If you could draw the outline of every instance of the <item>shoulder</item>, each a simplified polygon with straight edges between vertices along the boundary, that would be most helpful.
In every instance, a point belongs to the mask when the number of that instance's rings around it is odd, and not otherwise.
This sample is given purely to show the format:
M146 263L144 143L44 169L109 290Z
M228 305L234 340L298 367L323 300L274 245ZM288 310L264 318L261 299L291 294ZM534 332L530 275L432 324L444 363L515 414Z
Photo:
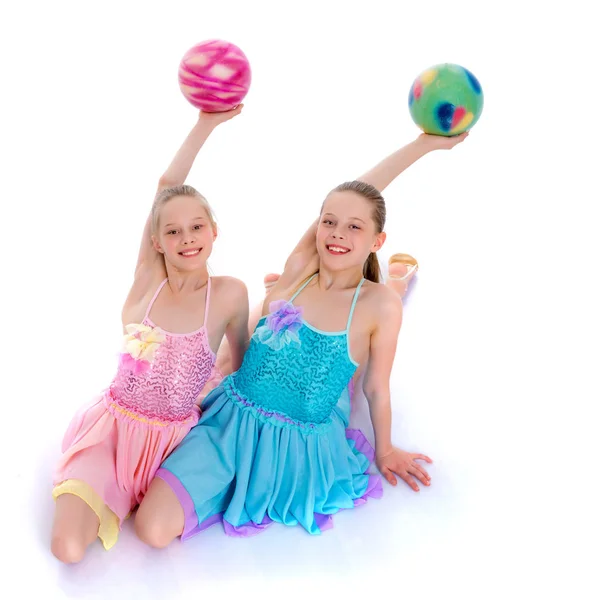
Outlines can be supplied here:
M402 320L403 306L401 297L394 291L383 284L366 281L363 285L364 292L361 294L365 307L369 310L369 314L373 315L376 325L387 325L400 324Z
M239 301L248 298L248 291L244 282L236 278L228 276L216 276L211 278L212 294L216 294L224 300L229 298L233 301Z

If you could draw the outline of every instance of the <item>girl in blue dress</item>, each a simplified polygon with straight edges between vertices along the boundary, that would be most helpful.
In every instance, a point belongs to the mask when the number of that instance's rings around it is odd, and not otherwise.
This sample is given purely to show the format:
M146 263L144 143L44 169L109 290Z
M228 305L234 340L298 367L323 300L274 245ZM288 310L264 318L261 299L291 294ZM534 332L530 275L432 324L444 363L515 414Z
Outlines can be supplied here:
M226 377L204 400L200 421L161 466L138 511L135 527L139 537L153 547L165 547L178 536L187 539L219 521L229 535L246 536L259 532L272 523L301 526L312 535L331 527L333 514L382 495L381 478L368 472L373 460L384 477L394 486L399 476L418 492L417 480L428 486L431 479L420 461L432 462L429 457L394 447L391 438L390 376L402 319L402 304L399 295L379 282L380 272L376 254L387 238L384 232L386 209L381 193L409 165L431 150L453 147L467 136L451 138L424 135L387 158L358 180L339 185L326 197L318 217L289 256L284 271L267 296L240 369ZM348 429L350 407L348 385L362 375L375 436L375 449L359 430Z

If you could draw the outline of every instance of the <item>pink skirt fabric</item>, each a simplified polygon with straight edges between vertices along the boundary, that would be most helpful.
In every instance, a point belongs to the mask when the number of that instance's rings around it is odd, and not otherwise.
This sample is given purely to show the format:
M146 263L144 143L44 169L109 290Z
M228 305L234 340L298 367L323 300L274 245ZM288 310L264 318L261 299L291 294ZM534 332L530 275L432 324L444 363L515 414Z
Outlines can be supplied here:
M164 422L153 420L127 410L115 403L108 391L93 403L77 413L71 422L64 437L62 448L63 453L54 475L54 486L69 480L81 481L89 486L93 491L119 519L119 525L141 501L162 462L175 448L198 421L200 411L195 407L194 413L183 422Z

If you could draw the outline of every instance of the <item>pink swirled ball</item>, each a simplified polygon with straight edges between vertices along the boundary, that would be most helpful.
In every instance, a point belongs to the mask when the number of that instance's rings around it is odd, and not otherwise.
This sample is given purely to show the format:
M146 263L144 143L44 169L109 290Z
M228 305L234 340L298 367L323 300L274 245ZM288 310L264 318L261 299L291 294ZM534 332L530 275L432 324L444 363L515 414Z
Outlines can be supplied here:
M184 96L193 106L206 112L222 112L233 109L243 101L249 89L251 81L251 71L249 61L243 52L234 44L221 40L207 40L194 46L186 52L180 64L178 73L179 85Z

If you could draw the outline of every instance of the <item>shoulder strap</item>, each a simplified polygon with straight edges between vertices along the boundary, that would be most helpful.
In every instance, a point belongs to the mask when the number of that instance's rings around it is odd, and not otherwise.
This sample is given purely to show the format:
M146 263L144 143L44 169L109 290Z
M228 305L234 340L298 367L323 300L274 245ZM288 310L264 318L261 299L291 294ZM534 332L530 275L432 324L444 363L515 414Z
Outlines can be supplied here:
M350 311L348 319L346 328L346 332L348 332L350 327L354 312L357 301L359 296L360 290L366 278L362 278L357 287L355 291Z
M315 273L296 291L292 297L291 296L290 302L293 302L294 300L300 293L312 280L318 273Z
M159 286L148 305L145 315L144 319L148 319L150 311L154 303L160 292L168 280L168 278L165 278Z
M210 304L211 282L211 277L209 277L207 283L207 288L205 301L205 305L204 324L206 327L207 323L208 313Z

